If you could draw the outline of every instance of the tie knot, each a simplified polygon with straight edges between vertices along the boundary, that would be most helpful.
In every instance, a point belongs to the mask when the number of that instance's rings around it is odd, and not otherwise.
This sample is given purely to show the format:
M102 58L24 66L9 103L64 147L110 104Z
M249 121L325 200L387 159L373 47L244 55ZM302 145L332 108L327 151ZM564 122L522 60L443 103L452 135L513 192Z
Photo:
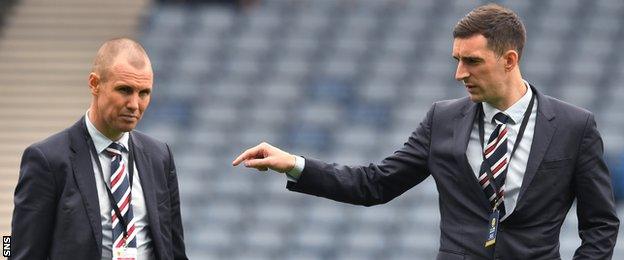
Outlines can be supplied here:
M500 122L502 124L506 124L510 119L510 117L501 112L498 112L493 118L493 123L496 123L496 121Z
M111 157L116 156L120 156L122 153L127 151L125 147L122 144L114 142L110 144L105 150Z

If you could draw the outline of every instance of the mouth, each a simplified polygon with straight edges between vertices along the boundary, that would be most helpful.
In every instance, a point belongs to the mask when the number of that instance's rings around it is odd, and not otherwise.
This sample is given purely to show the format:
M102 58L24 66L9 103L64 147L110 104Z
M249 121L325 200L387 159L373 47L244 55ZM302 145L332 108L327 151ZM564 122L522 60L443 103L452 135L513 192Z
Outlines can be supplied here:
M129 121L133 121L138 120L138 116L132 115L121 115L119 116L125 120Z
M469 84L465 84L465 86L466 90L470 93L472 93L476 91L477 91L477 86L475 85Z

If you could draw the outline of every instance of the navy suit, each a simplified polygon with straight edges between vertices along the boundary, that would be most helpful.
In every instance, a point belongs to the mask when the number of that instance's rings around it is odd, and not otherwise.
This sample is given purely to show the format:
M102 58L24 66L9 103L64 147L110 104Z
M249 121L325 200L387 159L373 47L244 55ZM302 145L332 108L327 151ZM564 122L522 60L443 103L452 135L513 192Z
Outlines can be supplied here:
M575 255L575 259L609 259L612 255L617 236L619 221L616 215L610 175L603 159L603 145L592 114L585 110L541 94L532 86L537 96L538 106L534 137L516 208L499 226L497 241L494 247L485 248L484 243L488 230L490 206L467 160L466 153L469 138L479 105L465 98L435 103L419 126L412 134L402 148L376 165L353 167L329 164L313 159L306 159L304 170L297 182L288 182L287 189L323 197L343 202L368 206L386 203L421 182L430 175L434 178L439 194L440 225L441 233L438 259L559 259L559 235L561 226L575 198L579 223L579 232L582 242Z
M22 159L19 180L15 191L12 230L12 259L100 259L102 250L102 236L101 217L94 172L87 140L89 139L84 117L71 127L25 149ZM174 161L168 146L137 131L130 132L134 145L134 151L149 220L149 227L156 258L161 260L172 259L186 259L180 211L177 177Z

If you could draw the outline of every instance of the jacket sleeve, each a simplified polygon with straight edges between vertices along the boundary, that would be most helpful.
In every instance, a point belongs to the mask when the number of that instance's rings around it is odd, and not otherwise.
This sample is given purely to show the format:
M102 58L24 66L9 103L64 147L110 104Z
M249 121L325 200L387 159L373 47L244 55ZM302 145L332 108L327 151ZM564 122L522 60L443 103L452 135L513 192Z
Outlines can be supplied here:
M581 245L575 252L574 259L611 259L616 241L619 225L619 220L616 214L611 179L608 169L603 158L603 142L597 129L593 115L590 115L587 120L579 151L579 156L576 161L575 182L575 187L577 202L577 210L579 234L582 241Z
M56 184L46 157L37 147L31 146L26 149L23 154L20 169L19 179L14 194L14 208L12 222L12 259L18 260L22 259L35 260L48 258L56 213L57 197Z
M297 182L287 182L287 189L294 191L327 198L338 201L352 204L368 206L386 203L424 180L429 175L427 168L432 123L435 106L434 104L419 126L411 135L403 147L377 165L373 164L366 166L353 167L326 163L313 159L306 159L304 170Z
M168 184L170 200L171 220L171 228L173 257L177 260L188 259L185 252L184 236L180 208L180 204L179 189L176 169L174 161L173 156L169 147L167 145L167 150L169 154L170 164L169 168L168 181L167 179Z

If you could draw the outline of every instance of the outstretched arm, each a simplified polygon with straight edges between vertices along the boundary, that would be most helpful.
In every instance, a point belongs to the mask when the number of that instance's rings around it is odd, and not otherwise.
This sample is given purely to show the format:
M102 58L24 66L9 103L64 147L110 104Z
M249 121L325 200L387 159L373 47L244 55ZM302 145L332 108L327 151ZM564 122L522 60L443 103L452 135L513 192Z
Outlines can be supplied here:
M427 163L429 155L430 131L435 105L434 105L418 128L412 134L402 148L378 164L371 164L367 166L352 167L335 164L330 164L309 158L305 158L305 167L296 182L289 181L287 187L290 190L323 197L346 203L369 206L387 202L424 180L429 174L427 170ZM280 172L290 172L296 165L297 157L265 143L263 143L245 151L233 161L234 167L244 161L245 166L263 170L271 169Z

